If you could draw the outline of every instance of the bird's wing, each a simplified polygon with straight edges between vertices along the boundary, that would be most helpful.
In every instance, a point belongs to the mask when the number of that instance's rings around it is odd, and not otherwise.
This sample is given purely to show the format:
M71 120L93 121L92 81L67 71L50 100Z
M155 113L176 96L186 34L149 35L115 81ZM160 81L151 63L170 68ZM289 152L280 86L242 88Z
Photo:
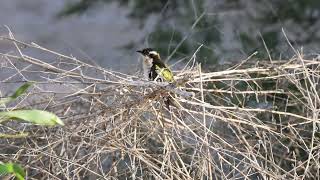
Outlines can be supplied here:
M159 76L165 79L165 81L172 82L174 81L173 75L171 71L169 70L171 69L165 68L167 67L161 68L160 67L156 65L156 71Z

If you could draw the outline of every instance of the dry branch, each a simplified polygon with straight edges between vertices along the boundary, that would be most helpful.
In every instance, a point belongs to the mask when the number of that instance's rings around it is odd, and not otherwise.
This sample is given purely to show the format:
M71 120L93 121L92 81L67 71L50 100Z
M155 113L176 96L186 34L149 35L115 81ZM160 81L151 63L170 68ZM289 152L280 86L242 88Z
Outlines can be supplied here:
M126 177L148 179L233 179L237 178L254 179L276 179L313 178L320 175L320 140L319 125L320 101L319 97L320 69L320 59L304 59L302 55L286 60L260 61L253 66L249 59L230 69L217 72L205 72L197 67L187 66L182 70L175 73L178 84L171 84L146 81L136 76L113 71L85 63L73 57L61 54L32 43L27 43L16 40L10 31L9 37L0 37L0 40L13 43L15 50L8 53L0 53L1 68L0 90L3 97L11 86L28 81L37 82L33 89L16 103L10 105L2 110L29 108L45 109L54 112L64 120L67 126L50 129L26 124L5 123L0 126L1 133L14 133L22 131L30 135L24 139L1 139L0 161L16 160L27 167L29 178L64 179L109 179L113 177L119 179ZM174 94L175 99L182 107L166 109L163 101L169 93ZM56 59L41 59L24 54L26 49L46 53ZM189 62L197 60L195 54Z

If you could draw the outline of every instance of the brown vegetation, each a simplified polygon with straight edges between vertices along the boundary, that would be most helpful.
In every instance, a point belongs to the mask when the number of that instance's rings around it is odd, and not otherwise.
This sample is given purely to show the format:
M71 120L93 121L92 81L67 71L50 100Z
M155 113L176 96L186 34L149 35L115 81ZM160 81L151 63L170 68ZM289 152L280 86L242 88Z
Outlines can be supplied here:
M251 57L239 64L219 72L202 72L200 66L196 65L196 52L184 69L175 72L176 79L188 79L184 86L174 89L155 83L145 82L137 76L116 72L82 62L73 57L60 54L33 43L19 42L10 32L9 37L0 37L4 41L10 42L16 47L14 51L0 55L1 66L0 71L7 71L7 77L1 77L0 84L1 88L17 83L36 81L33 89L17 103L1 110L27 108L45 109L57 114L65 123L64 127L47 128L26 124L5 123L0 126L0 132L13 133L22 131L30 133L28 137L17 139L1 139L0 161L16 161L27 168L28 179L110 179L136 178L141 179L232 179L238 178L253 179L307 179L319 177L320 161L320 96L320 60L315 57L306 58L298 52L291 60L255 60ZM180 103L181 107L172 107L169 111L163 104L163 97L168 95L167 91L194 92L194 96L184 96L184 92L175 96L175 100ZM48 59L38 58L28 55L29 50L41 51Z

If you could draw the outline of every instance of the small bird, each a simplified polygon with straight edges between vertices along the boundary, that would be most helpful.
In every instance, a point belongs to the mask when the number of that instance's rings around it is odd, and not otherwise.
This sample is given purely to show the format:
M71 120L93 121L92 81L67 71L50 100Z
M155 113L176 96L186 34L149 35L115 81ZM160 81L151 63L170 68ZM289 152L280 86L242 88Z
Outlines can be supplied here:
M158 81L162 82L165 81L170 83L174 82L174 77L172 72L171 71L161 59L159 53L151 48L147 48L145 49L136 51L142 54L143 59L143 69L145 78L152 81Z
M146 48L142 50L138 50L137 52L141 54L143 58L143 69L145 78L151 81L163 82L165 81L170 83L174 83L175 82L174 77L172 72L168 67L161 59L159 53L151 48ZM175 101L171 96L167 96L169 97L166 97L165 103L168 109L169 109L170 105L172 105L176 107L178 107L178 105Z

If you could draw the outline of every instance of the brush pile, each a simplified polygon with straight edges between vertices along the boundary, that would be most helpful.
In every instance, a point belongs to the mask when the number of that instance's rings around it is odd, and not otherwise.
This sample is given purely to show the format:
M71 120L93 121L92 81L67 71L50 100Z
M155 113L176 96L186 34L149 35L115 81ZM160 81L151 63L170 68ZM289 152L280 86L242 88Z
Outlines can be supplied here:
M34 81L34 86L15 103L2 108L1 112L16 109L39 109L53 112L64 121L65 126L52 128L12 122L0 124L0 132L12 134L20 132L28 132L28 137L12 139L0 139L0 162L15 161L27 169L28 179L113 179L182 179L312 179L320 176L320 60L316 57L306 57L298 52L291 60L259 60L250 58L225 70L216 72L204 72L197 63L196 52L183 69L174 72L177 81L183 80L183 85L179 87L170 85L144 81L139 74L131 75L113 71L86 63L71 56L64 55L32 43L20 42L10 32L8 37L0 37L0 41L12 43L13 50L7 53L0 53L0 92L3 96L25 82ZM171 95L180 106L167 108L164 104L164 97ZM41 59L28 54L32 51L40 51Z

